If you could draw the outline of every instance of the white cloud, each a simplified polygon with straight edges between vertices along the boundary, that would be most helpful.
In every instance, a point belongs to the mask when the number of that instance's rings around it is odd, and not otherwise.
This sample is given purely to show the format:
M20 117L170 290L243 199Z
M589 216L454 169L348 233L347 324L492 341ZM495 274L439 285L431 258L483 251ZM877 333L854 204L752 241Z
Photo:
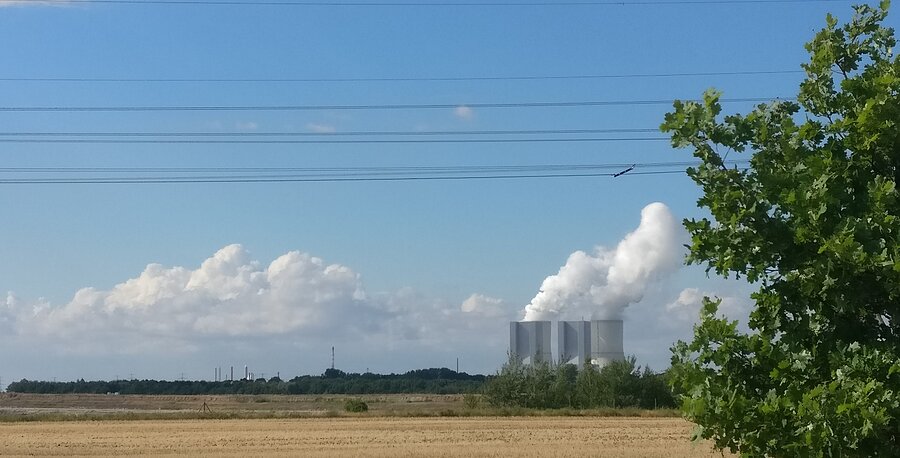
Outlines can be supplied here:
M45 361L55 360L72 377L84 377L81 367L92 367L97 377L112 377L118 371L153 370L147 376L174 377L180 371L223 362L282 370L318 371L327 365L331 345L338 345L339 367L346 370L405 370L424 367L452 366L460 356L463 370L493 372L505 359L508 341L508 321L521 317L521 309L500 298L474 293L461 302L443 300L411 288L388 292L367 292L359 274L348 266L330 263L304 252L292 251L264 263L257 260L240 245L228 245L194 266L168 266L153 264L111 288L81 288L65 303L52 305L43 300L29 301L10 293L0 300L0 344L19 356L33 351L42 363L30 366L32 358L20 357L20 376L57 376L61 373L47 372ZM737 284L696 283L702 287L672 290L665 283L648 281L642 305L625 309L626 352L659 369L668 363L668 348L675 340L689 338L703 295L708 291L732 291L724 298L722 311L735 318L746 316L747 304ZM610 261L604 277L596 277L597 269L584 269L587 298L567 302L593 310L599 308L592 295L601 289L622 292L609 284L611 267L623 265ZM617 280L631 299L638 283L652 276L643 271L623 269ZM624 250L654 251L632 240L650 237L645 222L619 246ZM578 271L581 262L591 264L605 257L580 254L566 266ZM563 315L580 318L580 307L562 307ZM645 212L645 219L660 221L659 214ZM184 365L170 369L170 361Z
M511 313L502 300L476 294L469 298L462 307L434 299L408 288L391 293L368 294L358 273L347 266L327 263L309 254L293 251L278 257L266 265L252 259L248 251L235 243L222 248L195 268L150 264L138 275L106 290L90 287L79 289L68 303L56 307L40 301L27 308L12 293L0 305L0 327L20 336L37 339L64 351L85 354L125 353L193 352L212 340L275 342L294 341L315 342L324 339L348 340L389 347L413 340L420 347L445 348L448 341L471 341L474 336L488 336L481 339L497 346L497 354L502 355L503 331Z
M0 8L5 7L15 7L38 6L65 6L71 3L69 1L63 0L48 1L44 0L0 0Z
M8 292L5 301L0 304L0 332L7 333L11 332L14 328L16 311L18 303L17 299L12 292Z
M474 110L470 106L461 105L454 108L454 115L458 118L465 120L469 120L474 118L475 114Z
M60 307L42 307L32 317L22 317L21 326L39 335L72 341L120 339L127 335L147 338L191 340L209 336L246 336L275 335L296 332L313 333L326 331L340 333L350 331L380 312L367 300L359 275L346 266L325 263L320 259L301 252L290 252L279 257L266 266L250 259L247 251L241 245L229 245L220 250L194 270L151 264L138 276L121 283L106 291L85 287L76 293L70 302Z
M316 133L332 133L336 132L336 127L332 125L328 124L320 123L307 123L306 128L310 131Z
M472 295L461 304L460 309L463 313L488 317L509 317L511 314L508 305L501 299L491 297L476 293Z
M258 123L251 121L238 121L235 125L236 128L241 131L254 131L258 129Z
M525 308L525 320L542 320L588 316L595 318L618 318L629 304L639 302L650 284L676 271L682 264L684 231L666 206L661 203L651 203L642 210L640 226L630 233L612 250L597 246L593 255L580 251L572 253L556 275L551 275L544 280L538 293Z
M718 298L722 301L719 306L719 315L723 315L732 320L746 321L749 311L749 305L746 300L738 297L705 291L695 288L686 288L681 291L676 299L665 306L665 313L660 315L661 322L670 326L676 326L687 323L692 325L698 321L704 296L713 299Z

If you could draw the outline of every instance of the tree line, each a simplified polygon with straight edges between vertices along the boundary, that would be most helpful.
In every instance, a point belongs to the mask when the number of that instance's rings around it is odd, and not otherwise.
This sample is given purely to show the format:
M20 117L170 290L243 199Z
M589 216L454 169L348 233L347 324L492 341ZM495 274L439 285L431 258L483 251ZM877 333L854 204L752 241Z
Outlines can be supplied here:
M637 365L635 358L631 357L623 361L612 362L600 368L587 364L581 371L573 364L558 365L549 363L525 364L512 359L503 366L499 373L486 382L483 391L486 401L494 407L520 407L541 409L562 408L586 409L593 408L620 408L631 407L648 409L677 407L675 397L667 381L667 372L657 373Z
M567 408L632 407L649 409L675 407L674 395L667 384L667 376L636 365L633 357L625 361L611 363L601 369L588 365L581 371L573 365L540 364L528 365L511 360L495 375L486 375L461 373L445 368L419 369L400 374L347 373L337 369L327 369L322 375L302 375L286 381L279 378L226 381L168 380L52 381L20 380L9 385L6 391L20 393L53 394L195 395L319 394L481 394L487 403L496 407L519 407L541 409Z
M10 384L7 388L8 392L47 394L105 394L110 393L152 395L207 395L248 394L403 394L410 393L433 394L457 394L474 392L481 389L487 377L479 374L472 375L445 368L432 368L415 370L400 374L347 373L337 369L328 369L321 375L302 375L285 381L277 377L266 379L224 381L168 380L138 380L86 381L82 379L75 381L36 381L24 379Z

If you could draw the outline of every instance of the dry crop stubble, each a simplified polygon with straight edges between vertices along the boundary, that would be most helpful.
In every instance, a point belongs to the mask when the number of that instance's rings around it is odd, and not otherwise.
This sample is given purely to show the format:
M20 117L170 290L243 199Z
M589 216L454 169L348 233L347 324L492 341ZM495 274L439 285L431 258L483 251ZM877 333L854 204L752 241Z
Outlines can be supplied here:
M527 417L409 418L379 418L360 417L278 420L200 420L60 422L29 422L0 424L0 455L61 456L122 456L145 455L236 456L258 455L275 456L369 456L380 457L413 456L470 457L495 456L535 456L697 457L718 456L707 444L696 445L689 442L690 424L678 418Z

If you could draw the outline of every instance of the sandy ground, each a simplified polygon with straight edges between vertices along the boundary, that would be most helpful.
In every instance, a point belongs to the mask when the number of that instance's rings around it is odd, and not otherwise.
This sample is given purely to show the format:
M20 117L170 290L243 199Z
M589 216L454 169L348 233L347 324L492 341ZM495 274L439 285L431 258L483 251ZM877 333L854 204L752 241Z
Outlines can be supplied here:
M0 456L149 456L172 455L199 456L365 456L384 457L407 456L475 457L525 456L694 457L720 456L705 444L695 445L688 441L691 424L676 418L521 417L419 418L370 418L362 417L277 420L214 420L21 422L0 424Z

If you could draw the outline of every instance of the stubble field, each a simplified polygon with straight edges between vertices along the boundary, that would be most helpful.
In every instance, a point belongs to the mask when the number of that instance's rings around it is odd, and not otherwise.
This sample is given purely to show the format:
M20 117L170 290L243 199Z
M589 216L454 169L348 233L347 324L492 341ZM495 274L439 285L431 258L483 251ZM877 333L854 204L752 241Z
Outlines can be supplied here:
M376 457L421 456L457 457L520 456L708 457L717 456L707 444L694 445L688 441L691 424L677 418L539 417L431 417L409 418L371 417L340 418L208 420L19 422L0 424L0 456L127 456L140 455L231 456L371 456Z
M160 396L126 395L51 395L4 393L0 395L0 456L302 456L307 457L340 456L394 457L399 456L478 457L524 456L703 457L720 456L707 444L693 445L689 440L692 425L676 416L674 411L609 410L605 411L553 411L505 410L466 407L462 395L289 395ZM369 404L369 412L361 414L345 413L342 405L349 398L361 399Z

